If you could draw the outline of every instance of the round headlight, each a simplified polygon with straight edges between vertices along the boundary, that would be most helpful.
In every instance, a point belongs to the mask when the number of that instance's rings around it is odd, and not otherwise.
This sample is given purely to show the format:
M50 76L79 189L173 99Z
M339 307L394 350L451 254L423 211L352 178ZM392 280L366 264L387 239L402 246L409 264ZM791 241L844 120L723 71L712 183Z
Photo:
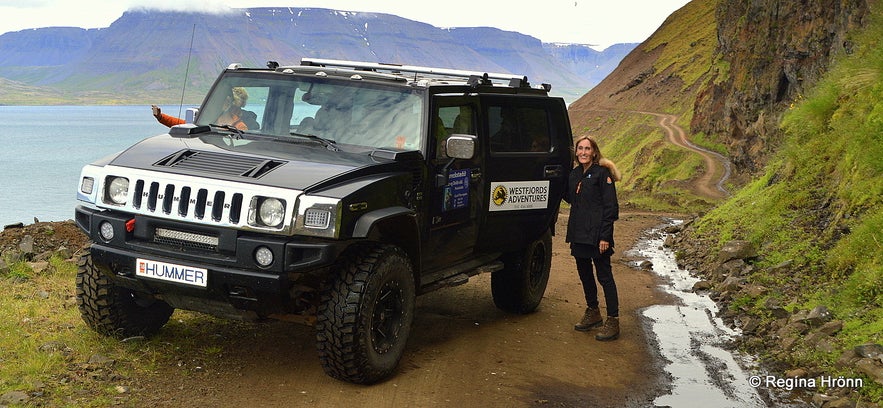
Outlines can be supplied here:
M121 177L115 177L110 180L108 187L108 197L114 204L122 205L126 203L128 193L129 183L128 179Z
M274 198L266 198L260 205L259 212L260 220L265 226L276 227L280 225L284 218L284 205L282 201Z

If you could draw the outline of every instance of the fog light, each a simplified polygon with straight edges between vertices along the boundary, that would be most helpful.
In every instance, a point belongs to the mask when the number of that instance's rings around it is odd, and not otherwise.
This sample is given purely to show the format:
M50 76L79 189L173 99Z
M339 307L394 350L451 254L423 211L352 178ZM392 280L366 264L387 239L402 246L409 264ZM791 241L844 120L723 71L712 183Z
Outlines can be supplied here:
M99 234L101 238L105 241L111 241L114 237L114 230L113 226L110 222L104 221L99 224Z
M266 267L272 264L274 259L273 253L268 247L262 246L257 248L254 255L255 261L257 264L263 267Z

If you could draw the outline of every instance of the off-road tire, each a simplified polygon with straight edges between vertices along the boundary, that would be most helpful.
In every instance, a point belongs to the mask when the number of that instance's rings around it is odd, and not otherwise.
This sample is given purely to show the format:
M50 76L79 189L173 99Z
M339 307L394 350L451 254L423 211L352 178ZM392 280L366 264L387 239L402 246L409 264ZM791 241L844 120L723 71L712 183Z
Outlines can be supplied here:
M321 364L326 374L336 379L359 384L372 384L389 377L395 370L404 352L414 315L415 299L415 283L410 260L401 249L390 245L375 245L355 249L353 253L345 254L334 279L323 289L317 315L317 346Z
M496 306L500 309L511 313L524 314L534 312L540 304L549 280L551 266L552 244L551 232L547 231L541 238L533 242L524 249L520 251L508 253L503 256L504 268L492 273L491 278L492 297Z
M82 318L91 329L103 335L125 338L135 336L148 336L157 332L169 319L174 310L170 305L147 294L143 294L114 284L109 276L110 270L105 266L93 262L90 252L86 252L78 261L78 271L76 277L76 300Z

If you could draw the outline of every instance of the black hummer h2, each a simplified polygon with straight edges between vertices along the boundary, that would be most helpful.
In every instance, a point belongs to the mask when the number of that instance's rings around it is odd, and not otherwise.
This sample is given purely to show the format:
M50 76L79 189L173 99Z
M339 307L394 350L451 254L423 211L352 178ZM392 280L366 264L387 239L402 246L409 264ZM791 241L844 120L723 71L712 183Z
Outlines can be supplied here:
M420 67L304 58L299 66L279 66L275 61L260 69L231 65L220 75L191 123L171 127L168 134L148 138L115 155L83 167L77 198L87 204L76 207L76 222L92 239L91 249L81 260L75 286L79 308L86 323L100 333L119 336L145 335L158 331L177 308L236 318L297 320L315 325L320 361L329 376L356 383L372 383L390 376L402 356L414 315L415 295L466 282L471 275L491 271L492 297L498 308L515 313L534 312L543 297L550 271L552 234L571 160L571 132L564 100L548 96L549 85L531 86L523 76Z

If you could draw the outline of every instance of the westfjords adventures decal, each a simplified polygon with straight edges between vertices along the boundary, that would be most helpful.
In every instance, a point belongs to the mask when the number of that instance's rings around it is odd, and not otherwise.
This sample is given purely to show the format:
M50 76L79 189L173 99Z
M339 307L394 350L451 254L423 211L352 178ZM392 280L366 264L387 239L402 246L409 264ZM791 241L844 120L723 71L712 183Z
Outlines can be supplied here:
M548 207L549 197L549 181L514 181L510 182L496 182L491 184L489 211L506 211L536 209L544 209Z

